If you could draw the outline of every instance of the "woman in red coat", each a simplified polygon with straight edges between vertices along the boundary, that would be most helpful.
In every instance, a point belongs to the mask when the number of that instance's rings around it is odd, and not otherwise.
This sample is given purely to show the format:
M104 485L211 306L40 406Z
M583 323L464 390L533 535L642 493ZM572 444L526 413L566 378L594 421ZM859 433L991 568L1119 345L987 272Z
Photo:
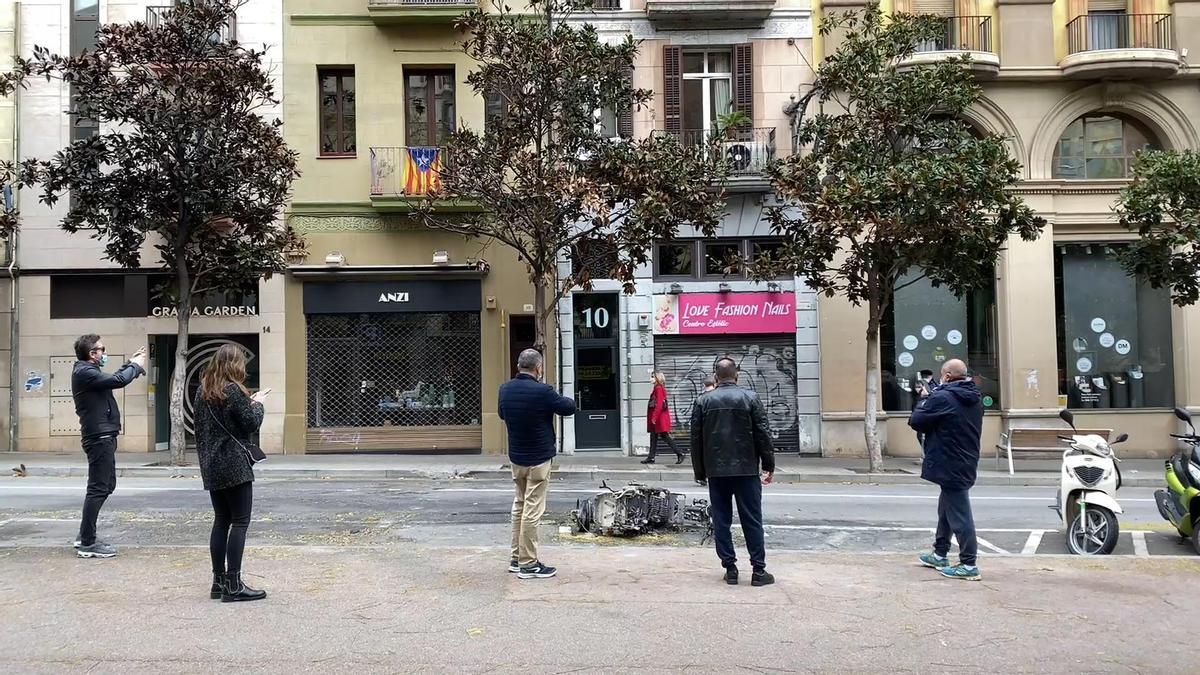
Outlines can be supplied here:
M665 440L677 457L677 464L681 464L686 457L679 450L670 434L672 423L665 383L665 374L655 371L652 375L653 390L648 404L647 419L647 427L650 437L649 456L641 463L646 464L654 464L658 443Z

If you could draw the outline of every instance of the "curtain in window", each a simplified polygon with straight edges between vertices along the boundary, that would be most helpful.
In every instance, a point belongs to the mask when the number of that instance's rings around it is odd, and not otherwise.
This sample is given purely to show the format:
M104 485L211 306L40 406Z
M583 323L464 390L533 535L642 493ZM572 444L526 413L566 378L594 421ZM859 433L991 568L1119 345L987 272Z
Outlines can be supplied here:
M711 82L711 91L713 110L712 119L715 124L720 116L727 114L732 111L731 82L727 79L713 79Z

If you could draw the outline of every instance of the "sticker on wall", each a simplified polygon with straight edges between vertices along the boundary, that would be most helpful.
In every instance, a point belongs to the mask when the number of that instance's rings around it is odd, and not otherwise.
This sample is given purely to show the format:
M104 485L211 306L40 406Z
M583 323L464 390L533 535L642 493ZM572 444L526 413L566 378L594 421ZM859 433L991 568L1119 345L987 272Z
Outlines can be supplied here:
M1076 365L1077 371L1084 374L1088 373L1092 370L1093 364L1090 358L1082 357L1077 360Z
M914 358L912 354L908 352L902 352L897 356L897 360L898 364L902 367L907 368L912 366L914 362Z
M1073 350L1078 353L1082 353L1088 349L1088 342L1085 338L1081 337L1077 337L1072 343Z
M984 407L992 407L994 404L994 399L990 396L985 395L982 400Z
M921 335L924 339L928 340L932 340L936 338L938 333L937 329L931 325L925 325L921 330Z
M1115 340L1114 336L1110 333L1106 332L1099 335L1099 343L1102 347L1106 348L1110 348L1114 346Z
M952 345L957 345L961 344L963 337L961 332L957 330L950 330L946 335L947 342Z
M1130 353L1131 349L1131 344L1128 340L1120 339L1115 342L1115 350L1118 354L1122 355L1126 355Z
M915 350L919 346L919 342L918 338L914 335L909 335L903 338L903 346L908 350Z
M40 391L44 388L45 380L45 374L29 370L27 378L24 384L24 390L27 392Z
M1097 317L1092 319L1091 323L1091 327L1094 332L1098 334L1104 332L1107 326L1106 322L1103 318Z
M933 358L935 362L943 362L947 359L947 355L945 349L941 346L939 346L934 349L933 354Z

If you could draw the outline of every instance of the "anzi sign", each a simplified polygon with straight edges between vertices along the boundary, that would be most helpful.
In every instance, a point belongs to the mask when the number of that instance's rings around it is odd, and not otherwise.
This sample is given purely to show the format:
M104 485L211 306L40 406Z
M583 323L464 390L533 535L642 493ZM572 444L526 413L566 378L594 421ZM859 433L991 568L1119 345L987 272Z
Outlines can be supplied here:
M257 306L207 306L205 307L194 307L191 313L193 317L203 316L208 317L253 317L258 316ZM178 309L174 307L152 307L151 316L156 317L178 317Z
M378 302L383 303L405 303L409 302L409 292L384 292L379 295Z
M796 332L795 295L789 292L749 292L745 293L691 293L679 295L655 295L655 318L652 331L656 334L702 335L707 334L790 333Z

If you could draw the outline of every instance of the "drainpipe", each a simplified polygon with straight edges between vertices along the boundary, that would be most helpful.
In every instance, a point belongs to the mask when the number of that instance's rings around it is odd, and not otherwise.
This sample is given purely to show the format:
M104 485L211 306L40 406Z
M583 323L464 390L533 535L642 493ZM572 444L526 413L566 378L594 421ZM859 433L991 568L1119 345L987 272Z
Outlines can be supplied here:
M629 325L630 314L629 309L629 300L633 297L622 293L619 296L619 302L625 305L625 312L619 312L620 318L620 324L623 328L619 337L624 342L625 416L625 429L628 442L628 456L635 456L635 445L633 437L634 430L633 411L634 411L632 385L633 376L632 342L634 337L633 332Z
M9 429L9 452L18 452L18 434L19 412L18 399L20 370L19 365L19 300L18 285L19 269L17 265L19 235L15 230L6 244L6 251L9 262L7 268L10 281L10 364ZM19 158L20 124L20 86L14 90L13 142L12 161L15 166ZM14 51L20 49L21 3L17 1L14 5L14 20L13 37ZM19 191L13 190L13 207L19 210Z

